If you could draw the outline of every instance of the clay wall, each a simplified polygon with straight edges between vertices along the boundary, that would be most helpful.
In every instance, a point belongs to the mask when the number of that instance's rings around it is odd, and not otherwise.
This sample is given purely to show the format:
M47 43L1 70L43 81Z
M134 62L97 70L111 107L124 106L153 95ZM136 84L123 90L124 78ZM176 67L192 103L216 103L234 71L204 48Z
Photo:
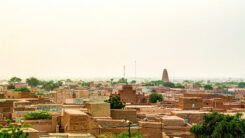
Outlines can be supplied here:
M202 109L202 98L200 97L182 97L180 98L179 99L179 108L183 110L200 110L201 107Z
M162 123L160 122L149 122L139 121L139 125L141 128L139 132L142 134L143 134L144 138L161 138L162 136Z
M136 97L136 90L133 90L133 87L130 85L124 85L122 89L123 90L119 90L120 97L123 102L130 103L136 103L137 98Z
M51 133L56 131L52 129L52 120L24 120L23 124L24 123L26 124L30 124L33 126L31 127L43 133Z
M174 115L178 116L178 117L182 118L190 124L196 123L200 123L202 121L202 117L205 113L209 113L207 112L191 111L172 111L171 114Z
M101 127L104 128L111 128L122 127L126 127L129 125L124 121L126 120L119 120L105 119L96 119L96 120Z
M111 116L110 105L109 103L89 103L85 106L87 106L88 112L90 114L94 117L107 117Z
M111 115L112 119L117 119L122 120L120 119L129 120L135 123L137 122L137 117L136 110L130 109L111 109Z
M204 99L210 99L219 98L223 99L224 102L232 102L232 97L220 95L221 94L217 94L203 93L186 93L185 92L184 97L202 97Z

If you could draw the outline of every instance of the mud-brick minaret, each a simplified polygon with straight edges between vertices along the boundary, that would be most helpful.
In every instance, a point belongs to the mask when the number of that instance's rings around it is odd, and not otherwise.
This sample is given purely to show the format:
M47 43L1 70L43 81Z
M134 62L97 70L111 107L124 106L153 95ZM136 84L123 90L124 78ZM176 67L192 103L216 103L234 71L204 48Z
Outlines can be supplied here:
M167 69L164 69L162 77L162 81L165 82L169 82L169 79Z

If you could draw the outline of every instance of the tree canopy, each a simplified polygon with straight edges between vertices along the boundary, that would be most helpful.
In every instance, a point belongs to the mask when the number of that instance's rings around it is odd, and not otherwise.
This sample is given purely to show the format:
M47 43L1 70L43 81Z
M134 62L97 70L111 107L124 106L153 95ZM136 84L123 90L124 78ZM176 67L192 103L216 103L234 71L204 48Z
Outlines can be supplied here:
M50 81L43 81L41 82L42 88L48 91L52 90L56 88L57 88L63 84L58 82L60 81L56 82L55 82L52 80Z
M84 87L90 87L90 82L83 82L82 85Z
M190 129L190 132L197 138L233 138L233 137L237 138L241 138L245 137L245 120L243 119L241 119L242 114L240 113L238 113L234 115L227 115L221 114L217 112L213 112L203 115L203 120L201 123L193 125Z
M12 77L9 81L10 85L12 83L19 83L23 80L20 78L16 77Z
M136 80L133 80L129 83L133 84L136 84Z
M99 88L103 85L100 83L96 85L96 88Z
M158 101L163 101L163 97L162 94L157 93L153 92L152 94L151 92L149 99L151 103L156 103Z
M120 96L121 95L116 95L118 96L109 96L111 97L107 100L105 100L105 102L110 103L111 109L120 109L124 108L126 103L121 101Z
M177 88L183 88L181 89L185 88L182 84L178 83L174 86Z
M239 88L245 88L245 82L240 82L238 85Z
M123 83L127 84L127 79L125 78L120 78L118 81L118 83Z
M207 90L213 90L213 89L212 85L211 85L208 84L204 86L204 89Z
M175 84L171 82L164 82L163 86L165 87L174 88L175 88Z
M39 80L37 78L33 77L29 78L27 78L26 81L27 84L28 82L28 85L32 87L32 88L38 86L39 84Z

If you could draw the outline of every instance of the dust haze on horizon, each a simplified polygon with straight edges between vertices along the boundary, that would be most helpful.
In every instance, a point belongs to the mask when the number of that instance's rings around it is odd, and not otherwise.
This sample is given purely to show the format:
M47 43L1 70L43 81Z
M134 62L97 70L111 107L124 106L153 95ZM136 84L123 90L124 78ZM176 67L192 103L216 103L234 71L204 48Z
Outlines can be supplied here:
M34 0L13 0L9 1L0 1L0 79L15 76L26 78L32 76L43 78L47 77L50 78L91 78L102 77L106 78L115 77L121 77L123 73L123 66L126 65L126 77L134 77L135 66L134 62L136 59L137 65L137 77L148 77L160 79L164 68L168 69L170 78L245 78L245 0L239 0L137 0L125 0L121 1L109 0L91 0L87 1L83 0Z

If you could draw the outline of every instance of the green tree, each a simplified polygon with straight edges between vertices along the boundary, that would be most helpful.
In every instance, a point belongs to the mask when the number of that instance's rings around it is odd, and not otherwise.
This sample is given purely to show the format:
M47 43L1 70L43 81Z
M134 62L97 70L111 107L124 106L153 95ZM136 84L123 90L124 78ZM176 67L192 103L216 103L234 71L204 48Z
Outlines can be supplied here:
M118 81L118 83L123 83L127 84L127 79L125 78L120 78Z
M11 84L7 86L7 89L13 89L17 88L13 85Z
M29 89L26 87L19 87L21 88L16 88L15 91L20 92L31 92L30 89Z
M213 90L213 89L212 85L211 85L208 84L204 86L204 89L207 90Z
M174 86L177 88L181 88L184 89L185 88L182 84L178 83Z
M166 87L175 88L175 84L171 82L164 82L164 85L162 86Z
M202 86L201 82L196 82L192 85L196 85L202 87Z
M48 91L52 90L59 87L60 86L59 82L55 82L52 80L50 81L43 81L41 82L42 88Z
M240 82L238 85L239 88L245 88L245 82Z
M16 77L12 77L9 81L10 85L12 83L19 83L23 80L20 78Z
M24 116L24 120L51 120L52 119L52 115L49 113L45 111L40 111L42 112L31 112Z
M63 86L63 84L62 80L60 80L56 83L60 86Z
M32 88L38 86L39 84L39 80L37 78L33 77L29 78L27 78L26 81L27 84L28 82L28 85L32 87Z
M73 81L70 79L66 79L65 82L67 83L71 83Z
M90 87L90 82L83 82L82 85L84 87Z
M100 83L96 85L96 88L99 88L103 85Z
M111 109L120 109L124 108L126 103L121 101L120 96L121 95L116 95L118 96L109 96L111 97L107 100L105 100L105 102L110 103Z
M136 84L136 80L133 80L129 83L133 84Z
M203 119L201 123L193 125L190 129L191 134L192 134L197 138L241 138L245 137L245 120L243 119L241 119L242 114L238 113L234 115L226 115L215 112L213 112L203 115Z
M111 84L113 84L113 80L115 79L111 78L110 80Z
M163 101L163 97L162 94L160 94L153 92L152 94L151 92L149 99L151 103L156 103L158 101Z

